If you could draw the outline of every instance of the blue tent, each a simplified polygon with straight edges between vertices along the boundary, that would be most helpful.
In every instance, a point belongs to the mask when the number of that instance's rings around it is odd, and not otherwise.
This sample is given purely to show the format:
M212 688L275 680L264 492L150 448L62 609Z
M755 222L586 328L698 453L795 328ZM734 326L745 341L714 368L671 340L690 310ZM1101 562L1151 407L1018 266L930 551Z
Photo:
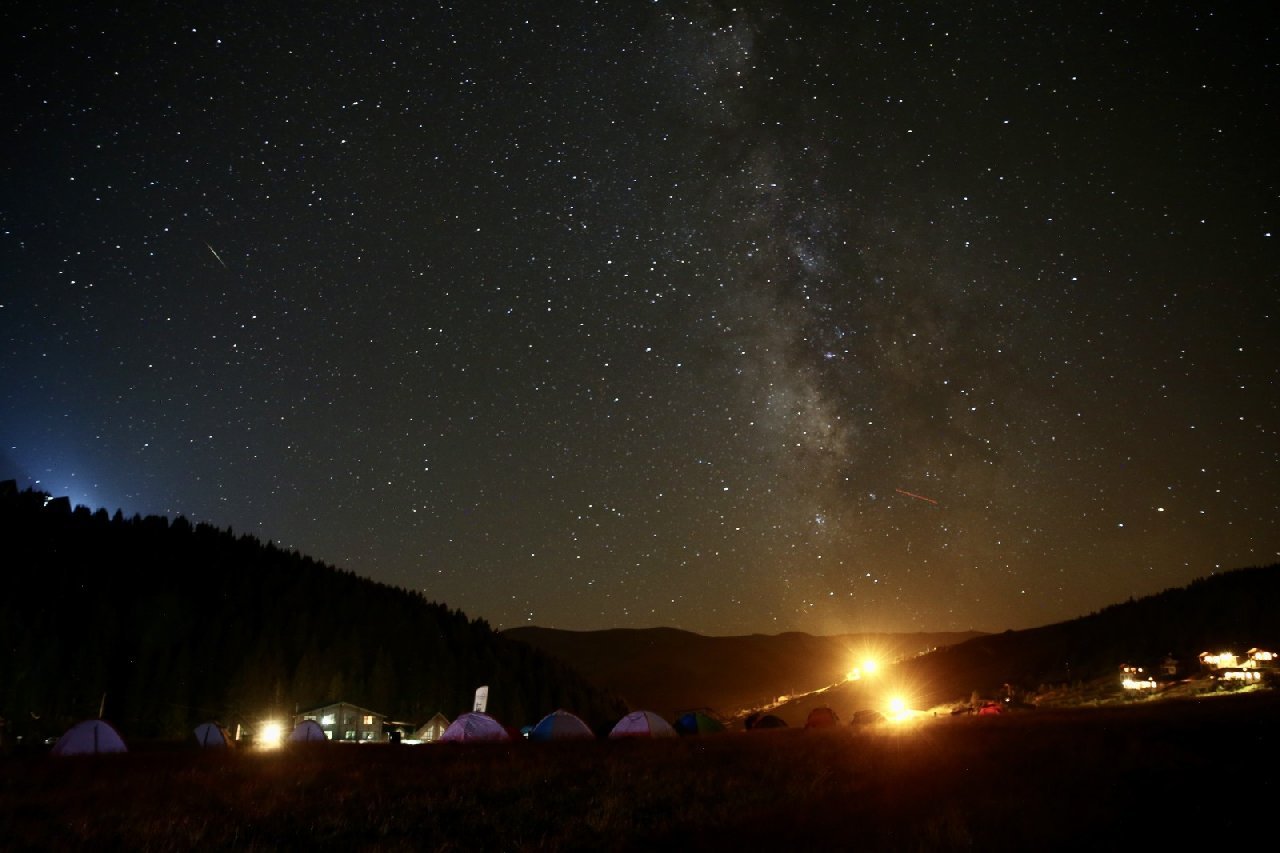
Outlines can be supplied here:
M100 719L92 719L77 723L65 732L52 748L52 755L63 756L114 753L125 753L127 749L120 735L111 725Z
M675 730L681 735L707 734L725 732L725 726L719 721L700 711L690 711L677 718L674 725Z
M594 734L588 725L574 714L564 710L556 710L542 719L530 732L528 736L530 741L543 741L573 739L589 739L594 738Z

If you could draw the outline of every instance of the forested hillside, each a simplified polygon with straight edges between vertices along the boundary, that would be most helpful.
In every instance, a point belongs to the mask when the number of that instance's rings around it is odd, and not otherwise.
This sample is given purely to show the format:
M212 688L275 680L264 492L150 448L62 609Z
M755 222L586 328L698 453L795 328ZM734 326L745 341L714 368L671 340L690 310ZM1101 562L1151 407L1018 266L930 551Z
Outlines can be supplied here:
M521 626L503 633L563 659L595 683L622 696L631 705L670 714L690 708L711 707L724 716L769 702L779 695L816 690L844 680L849 671L871 657L883 664L981 636L978 632L949 632L815 636L795 631L777 635L709 636L670 628L573 631Z
M1154 672L1165 657L1173 656L1183 673L1197 671L1199 652L1227 649L1242 654L1252 647L1280 648L1280 564L1222 572L1148 597L1116 604L1082 618L1033 629L983 636L904 663L902 669L915 683L928 684L937 699L968 695L969 691L991 691L1005 683L1029 693L1053 684L1068 685L1115 674L1125 662Z
M470 709L477 685L490 685L489 711L509 726L530 723L558 707L570 709L594 724L614 721L626 709L560 662L524 644L499 635L486 624L414 593L379 584L256 539L184 520L93 512L7 482L0 483L0 539L3 543L3 593L0 597L0 713L17 734L59 733L72 720L96 715L105 695L104 715L133 737L185 736L198 721L214 718L232 726L341 699L408 721L421 723L439 711L451 717Z

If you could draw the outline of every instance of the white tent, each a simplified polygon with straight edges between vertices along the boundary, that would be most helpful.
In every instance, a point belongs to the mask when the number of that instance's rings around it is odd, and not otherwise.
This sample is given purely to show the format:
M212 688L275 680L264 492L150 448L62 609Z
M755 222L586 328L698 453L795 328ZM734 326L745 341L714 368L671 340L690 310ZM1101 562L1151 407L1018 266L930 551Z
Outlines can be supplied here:
M484 713L476 712L468 712L461 715L452 722L440 737L440 742L503 741L510 740L510 736L504 727L492 717Z
M62 756L128 752L127 748L118 732L109 724L102 720L94 719L76 723L62 735L52 748L52 755Z
M231 746L233 742L230 737L228 731L218 723L210 721L199 725L193 730L197 742L201 747L222 748Z
M636 737L677 737L677 733L665 719L651 711L640 710L631 712L618 721L609 734L609 738Z
M287 738L290 743L308 742L323 742L327 740L324 732L320 725L314 720L302 720L292 731Z

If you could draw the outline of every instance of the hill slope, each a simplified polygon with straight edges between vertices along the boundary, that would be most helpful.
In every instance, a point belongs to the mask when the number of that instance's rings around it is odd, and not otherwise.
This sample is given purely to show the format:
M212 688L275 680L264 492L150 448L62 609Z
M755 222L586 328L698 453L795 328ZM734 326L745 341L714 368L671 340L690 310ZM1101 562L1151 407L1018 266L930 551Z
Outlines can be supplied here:
M580 632L522 626L503 633L555 655L605 689L622 696L631 707L648 709L669 715L678 710L710 706L726 716L785 694L811 690L840 681L869 654L884 662L980 636L976 633L854 634L825 637L800 633L715 637L670 628L626 629Z
M1280 649L1280 564L1221 573L1141 599L1114 605L1083 618L1027 630L985 635L905 661L885 673L881 680L840 685L819 695L804 697L774 711L792 724L802 723L809 709L828 704L845 720L856 710L882 707L888 695L899 694L921 709L967 699L974 693L992 698L1010 691L1033 701L1048 691L1078 691L1099 680L1118 690L1120 665L1128 663L1153 672L1167 655L1174 657L1184 675L1196 671L1200 652L1227 649L1242 653L1252 648Z
M558 707L570 708L594 725L614 722L624 709L573 671L539 651L494 632L486 623L404 590L378 584L255 539L182 519L109 517L33 491L18 492L12 480L0 484L0 539L4 544L4 595L0 596L0 713L23 735L59 734L71 720L95 715L104 703L106 716L133 736L186 736L200 719L253 725L268 714L285 714L331 701L348 701L411 722L423 722L439 710L450 717L470 709L477 685L490 685L490 712L510 726L533 722Z

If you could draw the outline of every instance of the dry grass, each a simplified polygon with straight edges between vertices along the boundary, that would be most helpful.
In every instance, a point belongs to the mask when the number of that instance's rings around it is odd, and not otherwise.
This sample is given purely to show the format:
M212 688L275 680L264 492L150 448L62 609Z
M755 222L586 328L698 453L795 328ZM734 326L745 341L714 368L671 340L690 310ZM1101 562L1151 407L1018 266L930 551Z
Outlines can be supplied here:
M782 730L659 741L400 747L327 745L269 753L210 754L169 749L87 759L56 759L42 755L6 759L0 767L0 845L6 849L181 850L585 850L709 849L1008 850L1147 849L1159 839L1264 844L1275 836L1253 804L1275 798L1275 781L1249 787L1257 769L1273 781L1280 719L1280 698L1255 695L1131 708L1036 712L1014 717L930 719L909 729Z

